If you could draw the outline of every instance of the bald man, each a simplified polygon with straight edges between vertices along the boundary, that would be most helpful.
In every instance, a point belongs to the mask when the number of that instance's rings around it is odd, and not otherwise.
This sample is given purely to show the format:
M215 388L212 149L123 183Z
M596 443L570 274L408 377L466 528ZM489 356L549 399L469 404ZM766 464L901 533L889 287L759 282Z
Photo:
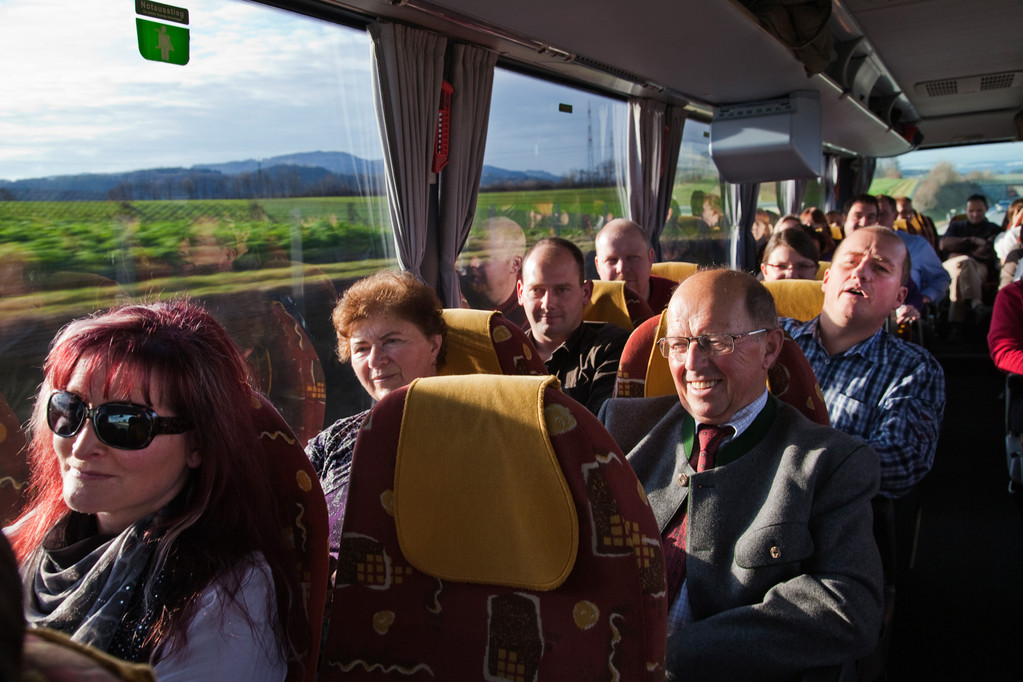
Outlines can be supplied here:
M522 228L511 218L500 216L487 219L482 228L482 238L477 234L472 235L469 251L476 251L468 263L462 268L461 285L463 295L470 308L498 311L515 324L522 327L526 325L525 315L517 299L516 285L521 271L526 244L526 239Z
M622 281L648 303L655 315L665 309L677 283L672 280L650 274L655 255L646 235L638 224L628 219L619 218L610 221L600 230L595 240L596 255L595 263L600 279L607 281Z
M869 652L877 642L882 612L882 571L872 527L871 500L878 488L878 457L868 445L834 429L813 423L792 407L766 392L767 371L782 349L783 337L770 293L748 273L712 269L694 274L679 285L667 308L667 333L658 346L667 359L678 395L655 398L621 398L608 401L601 418L624 451L642 483L661 530L668 576L669 630L667 662L668 678L694 680L798 679L810 669L842 666ZM724 428L724 439L712 460L696 456L701 430ZM680 570L673 557L685 555Z

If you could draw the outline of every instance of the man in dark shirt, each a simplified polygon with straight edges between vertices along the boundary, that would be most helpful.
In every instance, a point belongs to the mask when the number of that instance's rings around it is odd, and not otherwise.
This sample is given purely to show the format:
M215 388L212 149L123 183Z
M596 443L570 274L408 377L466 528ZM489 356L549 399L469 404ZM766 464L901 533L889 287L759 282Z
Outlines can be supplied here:
M592 282L584 279L584 256L578 247L570 241L559 238L545 238L533 245L525 256L521 278L517 286L518 300L524 309L529 325L527 333L544 360L548 370L560 380L563 392L584 405L595 414L612 393L618 366L628 333L612 324L583 321L583 312L591 297Z
M991 273L997 272L997 260L993 247L994 240L1001 231L1000 227L986 219L987 201L983 195L975 194L968 197L966 206L967 220L951 222L940 242L940 249L949 256L943 263L951 278L949 316L950 328L950 340L962 335L961 327L967 310L972 308L976 312L982 312L982 286Z

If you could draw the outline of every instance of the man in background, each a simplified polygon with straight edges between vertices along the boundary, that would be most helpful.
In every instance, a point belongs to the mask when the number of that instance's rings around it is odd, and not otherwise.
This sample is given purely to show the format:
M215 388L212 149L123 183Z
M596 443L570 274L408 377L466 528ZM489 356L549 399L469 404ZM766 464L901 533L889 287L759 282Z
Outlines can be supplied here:
M623 281L647 303L656 315L665 309L677 283L672 280L650 274L655 255L654 251L641 227L633 221L619 217L607 223L598 233L595 240L596 253L595 264L600 279L607 281Z
M464 267L460 283L463 295L470 308L499 311L520 328L526 326L526 317L517 299L516 286L522 266L523 257L526 247L526 239L522 228L512 219L505 217L496 217L487 219L482 228L483 238L480 251L472 255L468 265Z

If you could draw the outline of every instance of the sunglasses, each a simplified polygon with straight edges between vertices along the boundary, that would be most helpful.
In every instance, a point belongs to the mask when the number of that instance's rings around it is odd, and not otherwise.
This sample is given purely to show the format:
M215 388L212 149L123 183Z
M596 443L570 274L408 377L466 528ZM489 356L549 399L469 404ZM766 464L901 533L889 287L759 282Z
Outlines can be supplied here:
M184 433L192 428L191 420L181 417L160 417L150 408L139 404L110 402L90 408L82 398L67 391L55 391L49 398L47 405L47 423L53 433L64 438L74 437L80 431L87 419L91 419L94 432L100 441L111 447L127 450L139 450L148 447L156 435Z

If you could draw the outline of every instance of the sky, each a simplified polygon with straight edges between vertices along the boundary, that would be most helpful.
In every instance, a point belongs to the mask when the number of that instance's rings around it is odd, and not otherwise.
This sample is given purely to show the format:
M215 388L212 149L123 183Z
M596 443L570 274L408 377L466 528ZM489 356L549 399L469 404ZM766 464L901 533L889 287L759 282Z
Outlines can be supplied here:
M345 151L370 160L383 158L372 100L370 41L365 33L240 0L172 0L171 4L189 9L190 61L185 67L145 60L139 55L134 2L130 0L0 0L0 181L83 173L100 173L227 162L312 151ZM498 69L495 80L485 163L512 170L542 170L559 175L612 158L610 128L625 111L624 103ZM978 150L919 152L900 157L901 168L926 165L950 156L1003 153L988 145Z
M125 0L0 0L0 180L91 172L107 172L225 162L312 151L345 151L370 160L382 158L372 98L370 41L365 32L238 0L178 0L169 4L189 9L190 62L182 66L143 60L138 48L134 2ZM497 76L486 162L516 170L541 169L558 174L587 165L588 131L593 129L595 162L605 156L611 108L625 106L597 96L503 72ZM558 111L561 103L571 105L572 113Z

